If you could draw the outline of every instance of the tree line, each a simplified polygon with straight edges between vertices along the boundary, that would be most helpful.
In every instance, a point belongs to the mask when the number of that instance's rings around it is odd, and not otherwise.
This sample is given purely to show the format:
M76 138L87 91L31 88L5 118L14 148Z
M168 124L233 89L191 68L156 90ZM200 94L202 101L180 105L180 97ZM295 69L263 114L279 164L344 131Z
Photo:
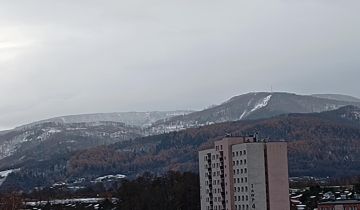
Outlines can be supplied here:
M156 176L150 173L145 173L137 178L132 180L124 180L114 184L110 187L106 186L101 183L73 192L65 188L46 188L34 190L28 193L22 193L0 194L0 209L5 210L12 210L23 209L25 201L50 201L56 199L87 197L101 197L106 198L100 205L100 209L139 210L200 210L200 196L199 179L198 174L187 172L182 173L171 171L161 176ZM41 209L71 209L63 206L47 204ZM85 209L84 204L79 204L73 209ZM116 202L109 202L115 198Z

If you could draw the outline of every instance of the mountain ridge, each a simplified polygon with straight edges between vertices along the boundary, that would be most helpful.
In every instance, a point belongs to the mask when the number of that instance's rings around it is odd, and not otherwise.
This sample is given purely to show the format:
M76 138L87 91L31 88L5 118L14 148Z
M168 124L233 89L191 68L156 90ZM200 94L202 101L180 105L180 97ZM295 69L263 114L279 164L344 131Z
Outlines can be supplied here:
M317 97L321 98L330 99L341 101L347 101L356 102L360 102L360 98L355 97L347 95L341 94L312 94L311 96Z
M23 158L22 152L30 151L33 146L49 140L63 145L53 149L55 153L59 151L73 151L73 148L79 149L84 149L90 146L97 146L118 141L128 141L137 137L148 136L175 131L230 121L268 118L282 114L293 113L304 113L331 110L347 105L360 105L360 103L352 102L345 102L283 92L277 92L273 93L265 92L254 92L236 96L219 105L198 112L184 111L154 112L103 113L97 114L74 115L52 118L18 127L16 129L0 132L0 160L15 154L19 154L17 158ZM85 138L92 139L90 144L86 142ZM68 145L69 149L64 150L64 145ZM79 142L83 142L83 148Z
M113 172L122 173L118 167L123 167L134 175L146 169L161 172L172 168L166 164L170 161L175 164L175 169L183 170L187 169L192 170L196 167L193 162L187 162L194 157L193 151L199 148L206 147L206 144L226 133L244 134L261 131L265 137L289 140L295 138L298 147L303 148L309 143L320 147L317 141L321 142L328 138L334 147L338 147L336 138L346 142L348 137L357 146L360 120L359 103L333 100L304 95L282 92L271 93L267 92L254 92L233 97L221 104L199 111L187 114L180 112L154 112L130 113L131 116L141 115L134 119L130 118L124 122L115 122L111 120L119 120L118 113L112 113L99 116L95 114L68 116L67 121L59 117L50 119L19 127L16 129L0 132L0 169L4 170L11 169L24 168L31 171L30 166L43 168L45 163L50 164L44 173L54 173L53 164L58 165L62 169L61 174L68 173L72 176L79 175L90 175L86 173ZM97 168L98 171L85 171L80 166L94 155L100 155L103 151L104 160L94 159L94 164L105 160L116 161L111 163L114 170L104 170L87 162L90 168ZM194 131L201 130L202 134L196 138L192 137ZM351 158L347 152L352 150L349 146L342 152ZM147 168L147 159L154 168ZM93 150L98 152L88 155L87 151ZM192 152L190 157L182 156L190 151ZM318 139L314 139L308 132L312 132ZM307 148L315 154L320 152ZM85 154L74 159L78 153ZM297 133L304 137L300 138L293 133ZM298 157L304 158L301 153L297 153ZM124 161L128 165L123 165L120 161ZM99 147L104 149L96 151ZM173 141L178 139L180 143ZM109 149L107 145L113 145Z
M122 141L106 146L101 146L65 153L56 154L40 161L35 157L22 164L5 165L11 161L5 160L0 161L1 169L21 168L21 170L9 176L3 187L16 186L29 189L35 186L45 186L59 181L64 182L80 178L91 179L95 177L110 174L124 174L131 178L148 171L155 173L163 173L169 170L190 171L196 172L198 168L197 163L197 151L212 147L213 142L220 139L227 133L234 135L244 135L259 132L261 138L265 138L270 141L277 140L284 140L288 142L290 176L332 176L336 177L360 173L360 155L357 150L360 146L360 108L355 106L348 106L335 110L318 113L295 113L285 114L265 119L257 119L218 123L197 128L191 128L180 131L145 137L139 137L130 141ZM42 148L41 144L36 148ZM22 182L17 181L21 178Z
M188 110L176 110L174 111L160 111L138 112L135 111L131 112L120 112L98 113L78 114L59 116L37 121L30 123L18 126L14 128L19 130L30 127L36 125L49 122L54 123L61 123L65 124L78 123L101 122L108 121L125 123L125 124L133 126L138 126L143 127L161 119L170 117L178 115L182 115L187 114L194 111Z
M201 111L191 113L186 115L178 116L155 122L151 127L154 131L158 130L159 133L184 129L194 127L229 121L234 121L246 119L254 119L267 118L281 114L292 113L306 113L327 111L336 109L348 105L360 106L359 102L340 101L331 99L327 99L315 97L308 95L298 95L293 93L279 92L253 92L232 97L232 98L221 104Z

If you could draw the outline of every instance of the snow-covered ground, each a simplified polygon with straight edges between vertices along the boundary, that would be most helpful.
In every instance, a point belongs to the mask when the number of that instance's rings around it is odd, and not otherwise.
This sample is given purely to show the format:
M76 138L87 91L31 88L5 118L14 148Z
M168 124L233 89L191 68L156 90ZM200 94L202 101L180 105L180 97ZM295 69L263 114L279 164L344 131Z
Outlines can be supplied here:
M244 110L240 117L239 116L239 120L241 120L246 117L253 112L267 106L272 96L273 95L268 95L268 96L264 98L259 100L249 112L248 109L250 105L251 107L251 103L252 103L254 99L253 98L250 100L249 101L247 105L248 105L248 108Z
M268 95L268 96L258 102L250 112L253 112L261 108L266 107L272 96L273 95Z
M10 169L12 170L1 171L0 174L0 186L1 186L8 176L10 174L13 172L15 172L19 170L20 169Z
M61 205L69 204L80 203L84 204L88 204L99 203L105 200L105 198L78 198L74 199L59 199L47 201L43 201L25 202L26 207L27 206L42 206L47 204L48 203L49 203L53 205L63 204ZM116 202L117 199L113 198L112 197L112 202Z
M118 174L114 175L108 175L99 177L95 179L95 182L101 182L109 180L119 179L123 179L127 177L126 176L121 174Z

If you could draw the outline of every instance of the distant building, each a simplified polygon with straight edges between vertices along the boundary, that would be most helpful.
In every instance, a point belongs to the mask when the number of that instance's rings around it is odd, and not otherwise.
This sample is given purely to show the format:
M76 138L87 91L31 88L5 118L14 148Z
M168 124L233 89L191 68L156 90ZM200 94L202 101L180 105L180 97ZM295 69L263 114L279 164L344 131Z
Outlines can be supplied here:
M249 137L227 137L222 140L215 142L215 148L206 150L199 151L199 165L201 196L201 210L290 210L289 192L288 171L287 148L286 142L268 142L258 141L254 135Z
M330 201L322 202L318 204L318 210L360 210L360 200L337 200L335 201Z

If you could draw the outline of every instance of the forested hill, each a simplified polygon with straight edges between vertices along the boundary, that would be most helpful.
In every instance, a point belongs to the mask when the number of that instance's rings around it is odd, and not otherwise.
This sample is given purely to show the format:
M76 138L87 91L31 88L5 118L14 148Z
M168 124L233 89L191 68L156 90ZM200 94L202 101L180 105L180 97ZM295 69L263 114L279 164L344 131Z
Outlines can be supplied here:
M296 113L313 113L334 110L347 105L360 106L359 99L349 96L329 94L309 95L300 95L284 92L254 92L236 96L221 104L201 111L193 112L189 114L177 116L160 120L152 124L151 127L153 133L167 131L171 131L217 123L241 120L258 119L270 118L281 114Z
M217 124L154 136L139 138L135 140L75 152L67 156L57 156L45 161L34 161L30 164L23 165L21 171L9 176L3 187L18 185L18 187L29 187L50 184L56 181L64 181L78 177L90 178L106 174L116 174L120 173L132 177L147 171L155 173L161 173L170 170L189 171L198 172L197 155L198 150L211 147L214 141L220 139L227 133L235 135L244 135L259 132L261 137L271 140L283 140L289 142L289 162L290 176L310 175L315 176L346 176L360 173L360 154L358 150L360 146L360 108L348 106L338 110L313 114L288 114L268 119L231 122Z

